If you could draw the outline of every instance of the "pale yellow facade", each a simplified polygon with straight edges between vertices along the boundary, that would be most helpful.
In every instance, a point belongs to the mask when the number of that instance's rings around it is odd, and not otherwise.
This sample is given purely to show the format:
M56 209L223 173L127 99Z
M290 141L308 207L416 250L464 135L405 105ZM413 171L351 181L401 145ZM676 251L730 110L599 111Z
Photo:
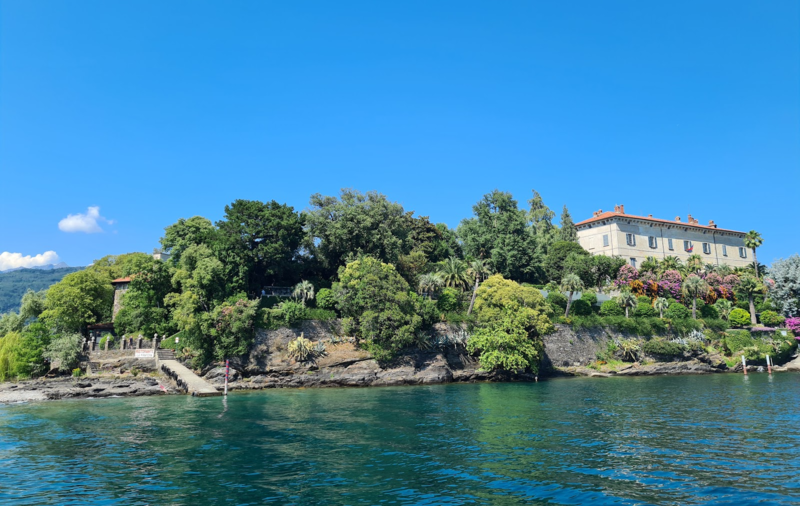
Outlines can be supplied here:
M719 229L712 221L708 226L700 224L690 216L688 222L660 220L649 217L626 215L622 206L618 206L614 213L597 211L594 218L576 224L579 242L583 248L593 254L600 254L608 256L619 256L638 268L647 257L651 256L661 260L668 256L676 256L684 262L693 254L699 254L704 263L716 265L726 264L732 267L748 266L752 264L752 252L744 246L744 233L730 230ZM686 250L693 246L692 252Z

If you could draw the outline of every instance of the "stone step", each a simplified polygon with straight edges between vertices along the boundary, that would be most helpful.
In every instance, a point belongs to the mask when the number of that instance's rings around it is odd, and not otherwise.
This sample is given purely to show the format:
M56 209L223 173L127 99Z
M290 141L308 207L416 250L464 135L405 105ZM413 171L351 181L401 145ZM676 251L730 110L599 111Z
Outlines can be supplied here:
M175 360L175 357L174 350L168 349L158 349L157 352L158 359L161 361L164 360Z

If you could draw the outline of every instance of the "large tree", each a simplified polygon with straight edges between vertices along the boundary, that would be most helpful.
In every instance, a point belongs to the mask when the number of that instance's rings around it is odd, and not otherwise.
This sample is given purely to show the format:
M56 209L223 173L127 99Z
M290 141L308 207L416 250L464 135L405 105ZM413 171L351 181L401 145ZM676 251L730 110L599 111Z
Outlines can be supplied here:
M760 281L759 270L759 265L757 260L756 249L763 244L763 239L760 233L754 230L752 230L745 234L744 239L745 246L751 249L753 253L753 263L756 279Z
M518 208L517 202L510 193L496 190L486 195L473 207L474 217L462 221L457 230L458 235L462 241L465 254L474 258L483 258L488 260L495 271L507 278L522 281L533 281L533 252L535 248L534 236L527 227L526 213Z
M694 274L690 274L684 281L682 287L684 294L692 300L692 318L696 320L696 314L697 298L707 293L709 288L707 283L701 278Z
M114 295L114 290L106 274L87 269L67 275L59 282L49 288L45 300L45 309L39 317L52 328L60 332L85 332L87 325L110 321Z
M303 218L290 206L273 201L265 203L259 201L237 200L225 207L225 217L216 224L219 231L221 255L224 261L228 278L234 286L250 293L258 293L263 286L279 283L294 283L297 275L293 261L297 255L303 238Z
M195 216L188 219L181 218L175 223L165 228L165 235L160 240L163 250L171 255L170 260L175 263L179 262L184 251L192 245L206 245L211 247L216 240L217 231L211 221L203 217Z
M772 263L768 273L768 278L766 283L769 290L769 297L785 316L795 316L800 315L800 255L795 254L786 259L780 259Z
M564 205L560 220L561 222L561 227L559 231L559 240L563 241L578 242L577 230L566 205Z
M557 241L551 245L544 260L543 268L548 280L556 283L560 282L565 272L565 264L568 258L572 254L587 257L591 254L575 242L563 241ZM570 262L573 266L576 261L574 257Z
M317 194L311 196L310 209L305 212L306 248L321 265L327 278L334 276L338 268L361 255L369 255L383 262L397 264L402 255L409 254L414 248L437 238L438 228L429 225L427 218L415 218L398 203L389 201L386 196L377 192L362 193L352 189L342 189L339 198ZM423 224L414 221L423 220Z
M755 305L754 301L756 294L763 293L764 289L763 285L754 277L750 275L742 276L740 283L736 288L737 295L740 294L745 296L748 300L749 311L752 325L756 325L757 323Z

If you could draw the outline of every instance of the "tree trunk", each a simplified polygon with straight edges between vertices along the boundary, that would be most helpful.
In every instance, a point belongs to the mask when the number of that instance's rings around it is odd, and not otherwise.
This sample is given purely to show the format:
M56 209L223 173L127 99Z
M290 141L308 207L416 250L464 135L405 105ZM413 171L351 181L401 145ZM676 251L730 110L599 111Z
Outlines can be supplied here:
M660 319L663 319L663 310L659 310L660 315Z
M625 309L625 315L626 319L629 318L629 308L626 304Z
M565 318L567 318L569 315L573 294L573 292L569 292L568 302L567 305L565 314Z
M479 278L480 277L476 276L475 281L475 283L471 300L468 310L467 315L471 314L474 304L476 298L477 290L479 286Z
M754 266L754 268L757 280L760 280L758 268L758 265L756 253L756 248L753 248Z
M693 297L692 314L693 319L696 319L696 297Z
M754 303L754 299L753 295L749 295L749 308L751 319L751 324L755 325L757 324L755 308Z

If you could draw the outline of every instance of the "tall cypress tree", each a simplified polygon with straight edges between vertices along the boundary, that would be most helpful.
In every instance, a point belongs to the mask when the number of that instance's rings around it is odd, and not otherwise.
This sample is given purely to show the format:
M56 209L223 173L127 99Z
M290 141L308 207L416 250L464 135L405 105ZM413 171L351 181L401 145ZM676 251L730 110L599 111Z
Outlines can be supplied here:
M577 234L577 230L566 205L565 204L561 216L561 227L559 233L559 237L561 241L578 242Z

